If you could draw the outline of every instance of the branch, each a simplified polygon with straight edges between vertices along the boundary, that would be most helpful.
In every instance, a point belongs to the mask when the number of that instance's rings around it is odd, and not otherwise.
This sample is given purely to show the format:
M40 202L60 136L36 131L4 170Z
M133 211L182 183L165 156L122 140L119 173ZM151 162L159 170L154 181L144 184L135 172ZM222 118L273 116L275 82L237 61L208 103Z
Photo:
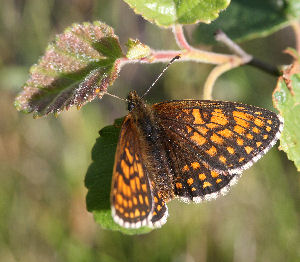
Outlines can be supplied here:
M216 40L222 43L228 47L231 51L241 57L245 62L244 64L248 64L249 65L260 69L267 73L268 73L277 77L281 75L281 74L278 68L274 66L260 60L247 53L238 45L229 38L225 33L220 30L218 30L215 34L215 36Z

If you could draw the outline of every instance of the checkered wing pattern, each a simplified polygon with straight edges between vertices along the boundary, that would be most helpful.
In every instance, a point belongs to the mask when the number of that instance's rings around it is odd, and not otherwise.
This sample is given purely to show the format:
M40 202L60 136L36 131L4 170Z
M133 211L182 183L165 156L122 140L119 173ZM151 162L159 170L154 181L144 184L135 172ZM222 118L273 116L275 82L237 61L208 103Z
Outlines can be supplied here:
M128 115L125 119L122 126L115 157L115 162L113 172L111 192L111 199L112 215L116 223L127 228L138 228L142 226L152 226L151 219L153 210L152 199L152 193L146 169L143 163L141 150L143 149L140 144L137 129L130 115Z
M183 100L160 103L153 106L157 120L161 126L164 133L164 142L168 150L170 159L170 164L174 173L174 185L175 195L179 196L186 200L192 200L196 202L206 199L214 198L221 194L226 193L230 185L234 183L243 171L248 168L272 147L279 137L282 127L282 121L276 114L270 111L251 106L231 102L213 101Z
M206 163L210 169L231 174L239 173L248 168L272 147L279 137L283 124L278 115L268 110L259 108L253 106L230 102L215 101L183 100L181 101L174 101L156 104L153 107L157 118L161 125L163 130L166 130L169 136L173 134L177 136L177 141L181 140L191 152L197 153L197 156L201 162Z
M164 199L163 198L163 194L155 187L154 183L152 183L153 187L153 210L152 217L151 221L153 225L153 227L160 227L166 223L168 215L168 209Z

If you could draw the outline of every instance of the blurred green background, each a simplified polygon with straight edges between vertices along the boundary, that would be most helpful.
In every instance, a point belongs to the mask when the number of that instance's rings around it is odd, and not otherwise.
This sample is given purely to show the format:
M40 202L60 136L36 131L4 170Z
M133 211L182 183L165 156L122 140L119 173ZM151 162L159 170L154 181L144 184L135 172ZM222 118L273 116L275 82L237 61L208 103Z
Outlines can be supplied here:
M170 30L162 30L138 17L122 0L105 1L87 0L2 0L0 6L0 261L10 262L17 261L27 262L44 261L172 261L176 262L215 261L300 261L300 177L292 163L288 161L284 153L278 151L276 146L260 161L245 173L237 185L233 187L229 194L214 201L196 205L173 201L168 205L170 216L166 225L145 235L129 236L101 229L86 210L85 199L84 177L91 160L90 152L100 129L126 114L126 104L109 96L88 104L79 111L75 109L60 114L57 119L52 116L34 120L32 116L19 113L13 108L13 100L28 76L29 67L42 55L47 44L55 35L74 22L101 20L114 28L123 45L129 37L138 39L157 49L176 49ZM217 81L214 98L243 102L272 109L271 93L276 84L275 78L248 66L228 72ZM201 98L203 83L212 66L192 63L173 64L164 77L151 92L147 100L152 103L168 99ZM268 37L250 41L241 45L248 52L274 65L291 63L289 57L281 53L288 46L295 46L293 32L289 27ZM148 87L163 68L161 64L149 65L127 65L109 92L125 97L129 90L135 89L141 94ZM195 26L188 26L186 31L187 37L191 36ZM189 39L194 45L207 50L212 49ZM228 52L220 46L214 46L213 51Z

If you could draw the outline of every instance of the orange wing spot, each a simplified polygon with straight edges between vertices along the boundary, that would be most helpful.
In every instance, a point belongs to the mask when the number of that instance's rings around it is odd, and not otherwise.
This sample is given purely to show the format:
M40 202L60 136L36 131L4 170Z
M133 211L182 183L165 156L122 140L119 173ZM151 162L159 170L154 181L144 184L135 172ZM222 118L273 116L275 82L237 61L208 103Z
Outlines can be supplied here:
M143 192L147 192L147 185L146 184L142 184L142 188Z
M233 113L232 113L234 117L242 119L248 121L252 121L254 117L251 115L244 112L237 111L233 111Z
M124 214L127 219L129 217L129 213L128 212L124 212L126 213Z
M147 196L145 196L145 202L148 207L149 205L149 200Z
M118 182L117 183L118 187L118 191L122 191L123 190L123 186L124 182L122 176L118 173L115 174L118 176Z
M259 111L257 111L253 114L259 115L263 114Z
M199 109L193 109L192 112L192 114L194 118L195 119L193 123L196 124L203 124L205 123L202 118L200 113Z
M216 123L221 124L219 125L224 125L228 124L228 118L224 115L222 110L218 109L217 110L216 108L212 114L211 120L209 121Z
M231 154L234 154L235 152L234 148L230 147L227 147L227 151Z
M122 171L126 178L127 179L131 178L130 177L130 174L129 167L124 160L122 160L120 166L121 164L121 167Z
M222 154L219 158L220 162L223 162L221 163L225 164L227 160L226 157L225 158Z
M130 166L130 175L133 175L135 171L134 172L134 167L132 166Z
M138 204L137 198L135 197L133 197L133 204L136 205Z
M253 148L249 146L247 146L244 148L247 154L250 154L253 150Z
M135 177L136 186L139 191L141 188L140 179L137 177Z
M217 154L217 150L213 145L210 149L205 151L205 152L211 156L215 156Z
M242 110L246 109L243 107L236 107L236 109Z
M128 148L126 146L125 151L126 155L130 163L134 162L133 161L133 157L130 153Z
M199 162L195 162L191 163L192 168L195 170L195 169L200 168L200 166Z
M260 142L256 142L256 146L259 147L263 144Z
M131 192L130 188L127 184L123 182L122 189L123 194L126 196L131 196Z
M183 172L185 172L189 171L189 169L188 165L185 165L182 169Z
M201 145L205 144L207 140L201 135L199 133L195 132L194 133L192 137L191 135L191 139L199 145Z
M245 128L249 128L250 124L250 123L245 120L238 118L234 118L235 122L236 120L237 125L239 125Z
M192 187L191 191L196 191L196 188L194 187Z
M134 218L135 217L133 212L130 212L130 218Z
M182 187L182 183L177 182L176 184L176 188L179 189L183 188Z
M144 200L142 195L140 193L139 197L139 201L142 205L144 202Z
M212 184L208 182L204 182L203 185L203 189L207 187L213 186L212 185Z
M260 127L264 126L264 122L259 118L255 118L254 123L256 125Z
M209 169L209 167L207 163L204 162L202 163L205 168L208 169Z
M135 157L136 161L139 161L139 158L137 154L135 154Z
M158 203L158 199L155 195L154 197L154 202L157 203Z
M143 166L139 163L137 163L138 173L139 171L139 177L143 177L144 175L142 167Z
M253 135L249 133L246 135L247 138L252 140L253 139Z
M253 132L258 134L259 132L260 134L260 130L256 127L253 127L252 130Z
M131 200L128 200L128 205L131 210L133 205Z
M238 125L235 125L234 127L234 131L239 134L241 134L245 133L245 129L242 127Z
M202 135L206 135L209 130L209 129L203 126L198 126L196 127L197 131L199 131Z
M272 120L267 120L267 123L271 125L272 124Z
M162 205L157 205L157 210L160 211L162 207L160 206Z
M139 209L136 208L135 211L135 217L139 217L140 216L140 212Z
M132 192L136 192L136 186L135 181L136 180L132 179L130 181L130 188Z
M154 216L158 214L154 211L153 210L152 216ZM145 212L144 210L143 212Z
M219 178L219 179L216 180L216 182L217 184L221 182L223 180Z
M240 138L236 138L238 139L236 140L238 145L241 146L244 144L244 140Z
M268 137L268 135L264 135L263 138L263 139L267 139Z
M121 207L117 210L121 213L125 212L124 211L124 208Z
M124 199L123 202L123 206L126 208L128 208L128 203L126 199Z
M123 198L121 194L117 194L116 199L118 204L121 205L122 205L123 202Z
M202 181L206 179L206 175L204 173L200 173L202 174L199 174L199 179Z
M243 160L246 158L241 157L239 160L239 162L245 161Z
M143 215L141 216L143 216L147 215L146 214L145 210L144 212L143 210L141 214ZM154 216L154 211L153 214Z
M186 125L187 132L189 133L193 130L192 129L190 126Z
M267 132L269 132L273 129L269 126L267 126L266 129Z
M218 128L220 125L213 123L209 123L205 125L207 126L207 128L211 129Z
M221 138L221 137L214 133L210 138L211 141L217 144L223 144L224 142L223 138Z
M226 138L229 138L233 136L232 130L231 132L229 129L225 129L223 130L217 132L217 133L222 136Z
M194 182L193 178L189 178L187 181L188 185L191 186Z
M211 176L214 178L218 177L219 175L220 174L215 171L211 171Z

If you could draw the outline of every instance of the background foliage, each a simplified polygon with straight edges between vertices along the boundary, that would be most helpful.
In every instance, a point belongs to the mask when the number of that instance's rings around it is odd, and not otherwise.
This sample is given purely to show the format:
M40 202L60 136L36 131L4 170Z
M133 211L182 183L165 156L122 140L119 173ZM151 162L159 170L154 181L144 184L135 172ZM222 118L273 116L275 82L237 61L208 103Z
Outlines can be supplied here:
M260 161L244 174L239 182L228 195L215 201L198 205L188 205L175 201L169 204L170 218L163 228L141 236L127 236L117 232L107 231L96 225L91 215L85 210L85 196L87 191L84 187L85 172L91 161L90 151L98 135L98 131L126 113L126 107L122 102L109 97L88 104L79 111L74 109L63 113L56 119L52 117L33 120L32 116L19 113L13 108L13 100L28 76L28 69L42 55L47 44L55 35L74 22L101 20L114 28L123 45L129 37L136 38L156 49L176 48L170 31L162 30L138 17L123 1L69 0L22 0L18 1L2 0L0 12L0 128L0 259L5 261L188 261L297 261L300 257L300 181L294 165L286 159L286 155L274 148ZM276 85L276 79L251 67L242 67L229 72L218 80L214 95L218 99L238 101L272 109L271 93ZM212 66L190 63L174 64L148 97L149 103L169 99L199 98L202 93L201 87ZM291 63L290 57L281 53L284 48L295 45L291 29L287 28L268 37L252 40L242 45L248 52L273 64ZM125 68L110 91L123 97L133 88L142 94L164 66L158 65L130 65ZM214 50L223 51L221 46L213 46ZM196 39L192 44L197 45Z

